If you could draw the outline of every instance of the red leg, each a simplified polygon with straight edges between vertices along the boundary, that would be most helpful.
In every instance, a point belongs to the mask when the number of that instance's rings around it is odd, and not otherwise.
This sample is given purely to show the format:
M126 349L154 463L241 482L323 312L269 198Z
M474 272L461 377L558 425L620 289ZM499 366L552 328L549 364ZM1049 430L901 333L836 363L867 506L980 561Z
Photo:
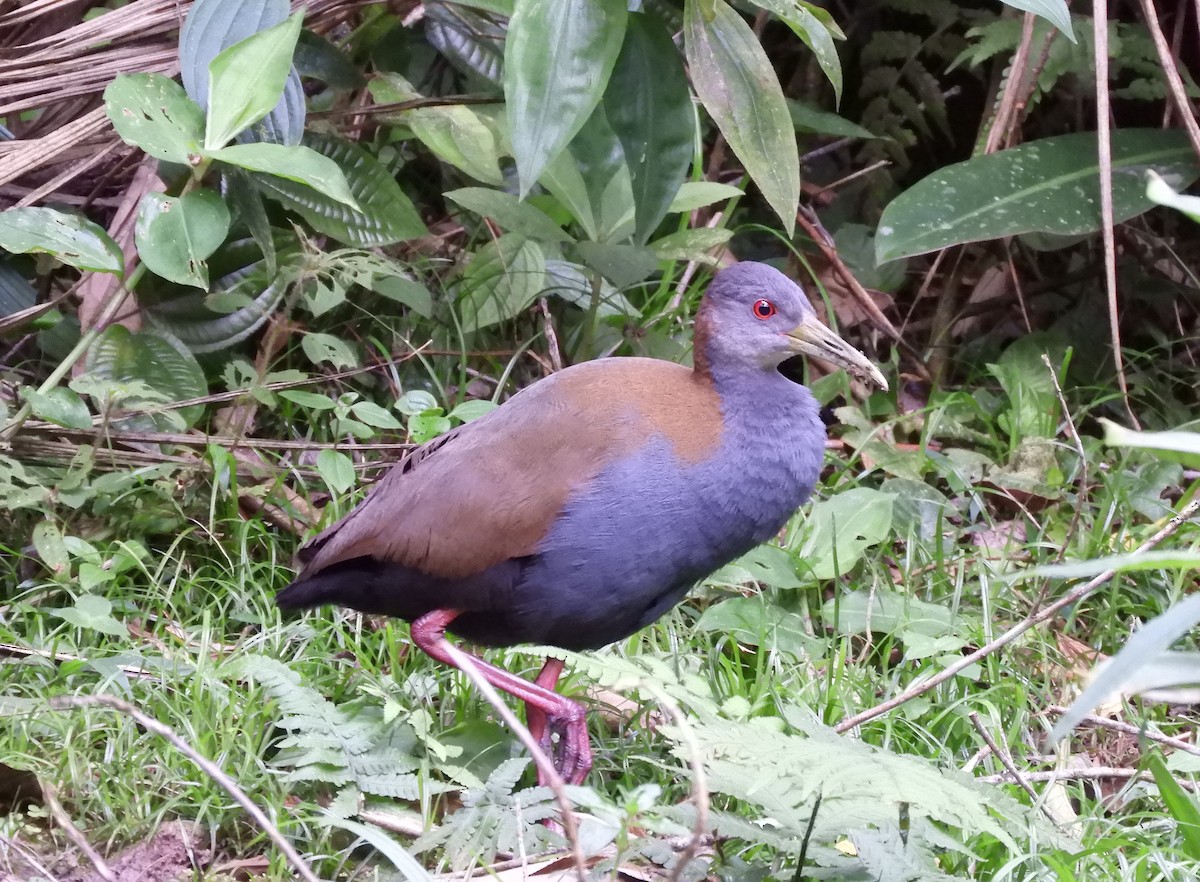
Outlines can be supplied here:
M568 784L581 784L591 768L591 753L583 707L551 690L562 668L562 661L549 659L534 683L477 658L476 664L482 675L492 686L526 703L531 732L540 743L547 743L550 729L560 730L560 749L554 757L556 770ZM452 667L457 667L447 651L446 628L462 611L442 608L429 613L411 623L411 634L414 644L433 658ZM550 662L557 662L556 669ZM535 725L539 731L533 732Z
M532 704L526 704L527 724L531 734L548 756L554 756L553 746L551 742L552 726L545 712ZM548 657L534 682L538 687L553 691L561 674L564 664L562 660ZM538 785L546 786L542 769L538 766L537 771Z

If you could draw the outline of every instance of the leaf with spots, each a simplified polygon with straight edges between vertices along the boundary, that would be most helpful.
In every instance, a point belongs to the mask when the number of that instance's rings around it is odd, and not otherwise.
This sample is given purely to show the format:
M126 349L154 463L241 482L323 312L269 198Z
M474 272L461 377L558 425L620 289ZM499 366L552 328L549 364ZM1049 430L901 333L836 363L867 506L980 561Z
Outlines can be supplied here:
M208 290L209 284L207 258L223 243L230 227L230 214L219 194L209 190L195 190L177 198L151 192L142 198L135 230L135 239L141 260L155 274L174 282Z
M1029 233L1075 236L1100 230L1099 171L1095 133L1075 133L1028 142L1018 147L947 166L919 181L891 202L882 213L876 238L876 255L878 263L940 250L955 245ZM1200 177L1200 166L1186 134L1182 130L1125 129L1112 132L1113 208L1115 223L1121 223L1150 209L1154 205L1145 192L1145 171L1154 170L1178 190Z

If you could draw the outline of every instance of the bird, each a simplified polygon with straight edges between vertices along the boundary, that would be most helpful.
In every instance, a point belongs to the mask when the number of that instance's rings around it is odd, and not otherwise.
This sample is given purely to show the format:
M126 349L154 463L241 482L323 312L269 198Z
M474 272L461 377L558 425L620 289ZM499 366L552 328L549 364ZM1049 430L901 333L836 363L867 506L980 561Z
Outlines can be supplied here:
M284 610L334 605L407 620L413 644L438 661L456 667L446 632L482 647L540 644L575 651L596 649L623 639L658 620L707 575L776 535L814 490L823 463L826 429L811 391L780 371L798 356L815 356L884 391L888 381L871 361L820 322L801 287L772 266L744 260L717 272L702 297L693 324L692 367L643 357L608 357L568 366L518 391L501 406L426 443L397 461L354 509L303 545L297 554L298 576L274 598ZM582 784L593 764L583 706L555 691L564 662L551 656L532 682L476 657L475 666L491 685L525 703L528 728L565 783Z

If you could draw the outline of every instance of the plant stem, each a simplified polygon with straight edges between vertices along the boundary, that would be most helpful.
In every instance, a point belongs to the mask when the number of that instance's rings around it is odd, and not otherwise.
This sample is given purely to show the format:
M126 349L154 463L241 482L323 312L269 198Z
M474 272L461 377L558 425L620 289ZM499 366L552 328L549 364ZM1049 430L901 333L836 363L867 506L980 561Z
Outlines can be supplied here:
M110 294L92 327L82 334L79 340L70 352L39 386L36 392L43 394L54 388L62 381L111 321L115 318L127 295L132 295L132 290L145 272L144 265L139 264L124 282ZM0 442L11 443L32 412L32 405L27 401L0 431Z

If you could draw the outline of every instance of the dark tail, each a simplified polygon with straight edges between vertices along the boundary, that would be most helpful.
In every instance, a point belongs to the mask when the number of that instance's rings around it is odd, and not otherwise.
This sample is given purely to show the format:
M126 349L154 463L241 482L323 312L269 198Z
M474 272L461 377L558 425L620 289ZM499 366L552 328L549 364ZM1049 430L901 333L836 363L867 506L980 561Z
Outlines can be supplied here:
M282 609L303 609L336 602L337 585L332 583L342 581L328 578L322 572L312 577L295 581L276 594L274 598L276 605Z

